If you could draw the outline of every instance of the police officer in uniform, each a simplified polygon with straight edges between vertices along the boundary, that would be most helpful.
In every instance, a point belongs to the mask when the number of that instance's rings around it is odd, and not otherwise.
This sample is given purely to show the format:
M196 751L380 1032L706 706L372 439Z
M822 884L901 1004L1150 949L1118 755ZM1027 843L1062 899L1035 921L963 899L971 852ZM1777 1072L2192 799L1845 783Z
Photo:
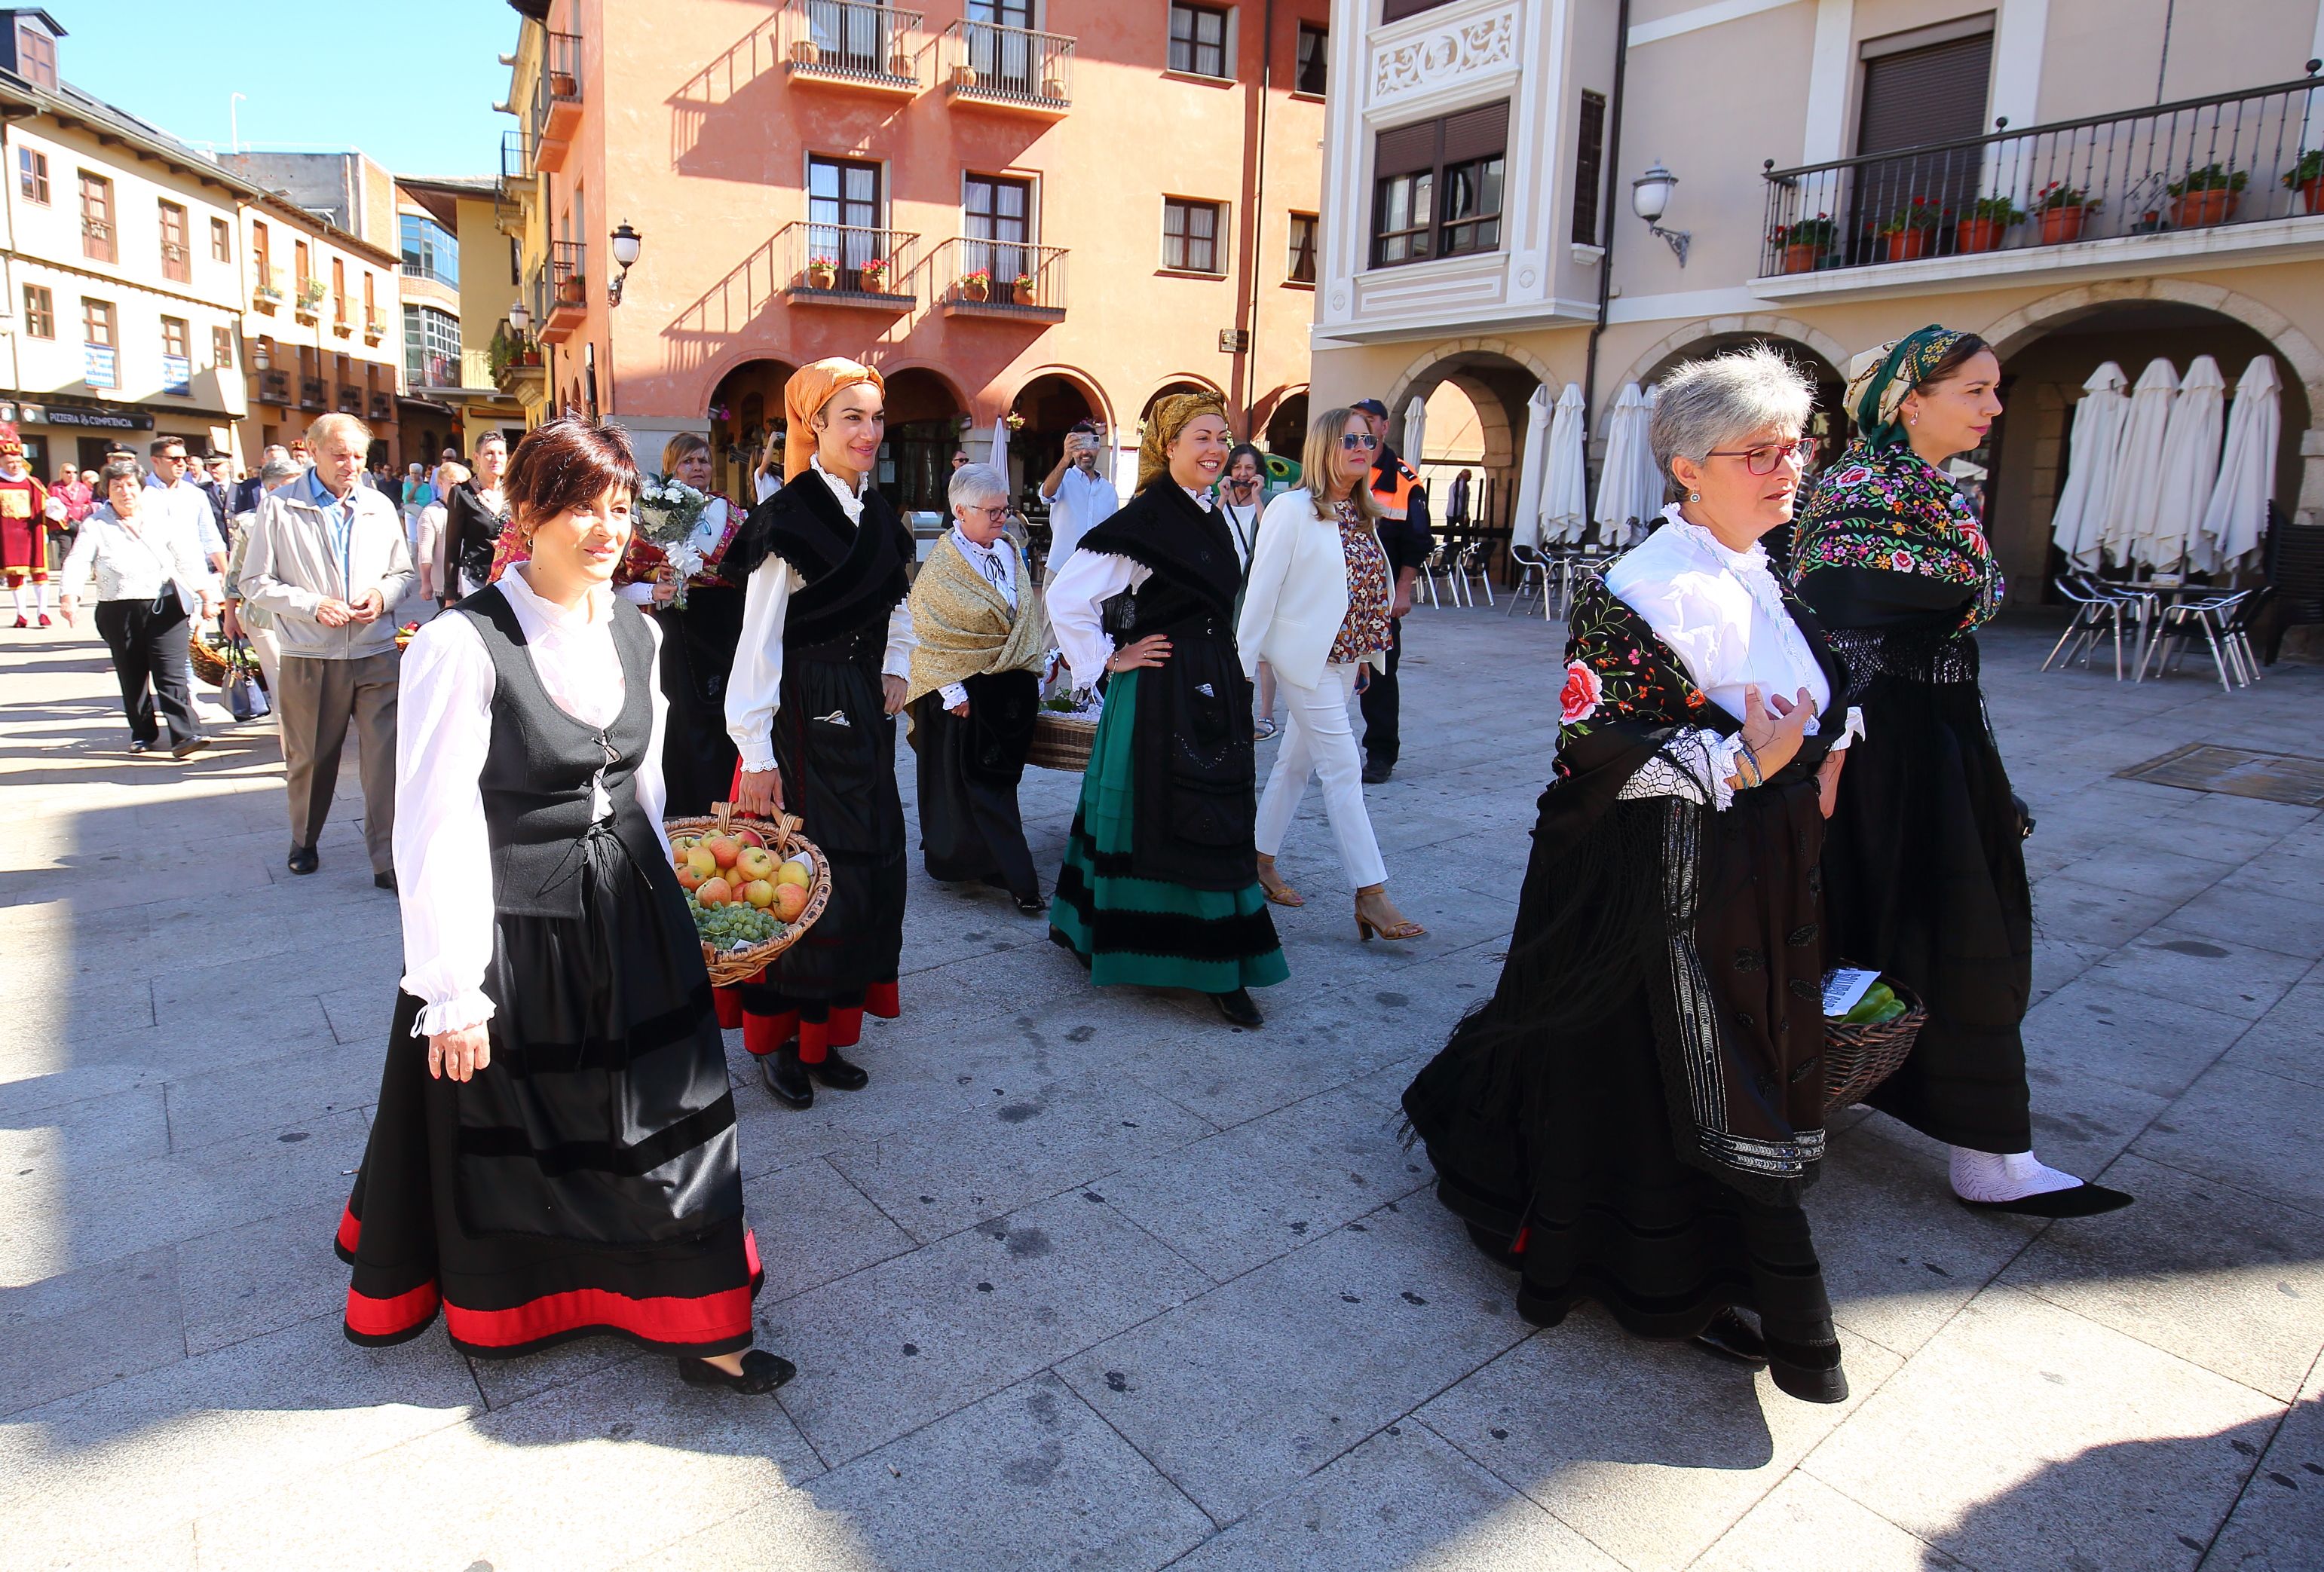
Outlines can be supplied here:
M1379 533L1395 578L1391 608L1392 633L1385 672L1376 671L1360 700L1365 723L1363 783L1382 784L1389 778L1400 749L1398 678L1403 621L1412 607L1416 583L1434 545L1426 493L1416 473L1387 445L1388 409L1379 399L1366 399L1352 407L1365 418L1378 447L1370 483L1380 515Z

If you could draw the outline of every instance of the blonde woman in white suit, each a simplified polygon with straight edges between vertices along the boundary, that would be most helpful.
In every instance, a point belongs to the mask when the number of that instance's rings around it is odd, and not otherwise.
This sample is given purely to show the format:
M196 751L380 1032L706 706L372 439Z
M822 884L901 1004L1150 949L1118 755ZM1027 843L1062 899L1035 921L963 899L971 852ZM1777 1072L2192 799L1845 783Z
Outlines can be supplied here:
M1354 898L1359 937L1402 940L1422 937L1425 930L1403 917L1386 895L1386 870L1363 802L1360 757L1347 712L1350 701L1385 664L1391 638L1392 571L1377 532L1378 511L1367 482L1378 448L1363 416L1348 409L1326 410L1311 427L1303 460L1309 486L1278 496L1262 517L1238 624L1238 647L1248 675L1263 660L1273 669L1287 716L1283 743L1257 811L1256 839L1259 880L1270 902L1296 907L1305 900L1278 876L1274 863L1312 774L1323 778L1326 806Z

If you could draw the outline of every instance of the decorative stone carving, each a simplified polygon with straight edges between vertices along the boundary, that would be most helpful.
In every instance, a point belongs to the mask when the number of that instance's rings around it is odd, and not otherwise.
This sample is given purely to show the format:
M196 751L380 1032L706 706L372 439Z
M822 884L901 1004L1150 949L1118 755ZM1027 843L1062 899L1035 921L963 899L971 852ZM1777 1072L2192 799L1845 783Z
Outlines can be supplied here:
M1518 7L1510 5L1488 14L1454 20L1401 41L1375 48L1372 58L1370 98L1375 106L1418 93L1451 86L1466 78L1516 66L1519 19Z

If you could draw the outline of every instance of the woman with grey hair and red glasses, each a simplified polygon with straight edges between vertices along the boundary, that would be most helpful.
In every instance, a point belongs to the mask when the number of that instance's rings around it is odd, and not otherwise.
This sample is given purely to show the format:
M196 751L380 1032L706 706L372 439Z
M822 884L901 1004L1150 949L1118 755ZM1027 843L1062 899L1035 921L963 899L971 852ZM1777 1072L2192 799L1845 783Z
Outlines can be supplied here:
M1831 1310L1803 1202L1824 1149L1819 852L1840 757L1855 729L1832 709L1846 680L1812 618L1774 576L1759 538L1791 519L1813 391L1795 367L1757 348L1682 365L1663 382L1651 431L1656 462L1684 499L1665 509L1665 524L1579 592L1571 618L1554 777L1543 801L1512 942L1497 991L1411 1084L1403 1103L1439 1174L1438 1195L1489 1256L1518 1273L1517 1310L1538 1325L1559 1323L1582 1299L1596 1299L1629 1331L1650 1338L1692 1338L1713 1354L1768 1369L1780 1390L1808 1402L1839 1402L1848 1393Z

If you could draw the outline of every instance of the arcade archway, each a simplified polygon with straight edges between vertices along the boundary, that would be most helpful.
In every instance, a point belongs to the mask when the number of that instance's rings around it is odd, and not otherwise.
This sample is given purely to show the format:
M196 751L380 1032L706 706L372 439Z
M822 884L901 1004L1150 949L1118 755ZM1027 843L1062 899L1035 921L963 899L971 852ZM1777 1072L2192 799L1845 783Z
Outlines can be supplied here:
M768 442L782 436L783 387L796 368L778 360L752 360L736 366L722 376L713 391L707 411L714 459L714 484L720 492L748 506L756 501L752 478Z
M908 367L886 375L887 441L876 481L881 491L901 511L945 511L953 455L961 446L967 406L955 389L942 374L924 367Z
M1058 463L1063 455L1065 437L1078 422L1102 422L1099 400L1080 382L1054 372L1033 378L1019 391L1010 407L1010 418L1017 422L1009 438L1011 495L1024 501Z

